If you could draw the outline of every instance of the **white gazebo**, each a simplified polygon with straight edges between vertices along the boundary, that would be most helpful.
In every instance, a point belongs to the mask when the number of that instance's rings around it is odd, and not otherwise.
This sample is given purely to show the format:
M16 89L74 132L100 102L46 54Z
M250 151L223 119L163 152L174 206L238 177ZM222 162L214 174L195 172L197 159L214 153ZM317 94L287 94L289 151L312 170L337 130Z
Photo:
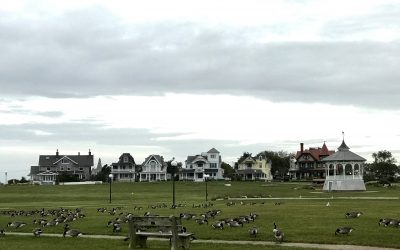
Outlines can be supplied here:
M366 189L363 179L364 165L366 159L350 151L348 147L343 140L337 152L323 159L324 165L326 173L326 177L323 189L325 191L365 191Z

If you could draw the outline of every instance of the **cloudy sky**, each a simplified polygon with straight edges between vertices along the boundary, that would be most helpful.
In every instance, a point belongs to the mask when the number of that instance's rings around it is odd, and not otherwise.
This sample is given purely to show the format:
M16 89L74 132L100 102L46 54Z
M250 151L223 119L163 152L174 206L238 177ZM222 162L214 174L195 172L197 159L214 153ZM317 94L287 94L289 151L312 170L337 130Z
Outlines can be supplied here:
M0 0L0 182L4 181L3 173L7 171L9 179L28 175L30 166L38 163L39 154L54 154L57 148L61 154L87 153L88 149L105 164L115 162L122 152L130 152L139 164L150 154L161 154L167 159L174 157L183 162L187 155L195 155L215 147L221 152L224 161L233 162L245 151L255 154L263 150L295 152L303 141L306 147L322 146L325 140L329 149L335 149L339 146L344 130L346 142L352 151L370 160L371 153L385 149L391 151L400 161L400 56L400 2L380 0L324 1L315 0L259 1L254 0L236 1L195 1L185 0L154 1L84 0L68 1L12 1Z

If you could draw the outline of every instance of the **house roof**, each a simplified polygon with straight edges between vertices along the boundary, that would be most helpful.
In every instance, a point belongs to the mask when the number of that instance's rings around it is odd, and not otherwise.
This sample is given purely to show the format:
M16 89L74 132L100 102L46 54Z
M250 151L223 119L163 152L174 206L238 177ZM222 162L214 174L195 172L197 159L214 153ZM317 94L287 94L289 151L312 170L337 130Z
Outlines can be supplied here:
M207 163L208 162L207 158L201 155L196 155L194 156L188 156L186 162L186 164L190 164L196 161L203 161Z
M31 166L30 173L29 172L28 176L37 175L39 172L40 174L40 167L38 166Z
M214 148L210 149L207 153L221 153L219 151Z
M70 159L78 165L83 167L86 166L90 166L90 167L94 165L93 155L44 155L40 155L39 158L39 166L51 166L55 163L59 161L61 159L66 157Z
M322 161L326 162L337 161L366 161L366 159L354 153L349 150L350 148L345 144L344 139L339 147L337 152L323 159Z
M335 153L336 152L332 150L328 150L327 145L326 147L325 141L322 147L323 148L311 148L304 150L302 151L304 152L298 151L297 151L295 159L298 160L302 155L307 154L311 155L314 160L319 161L325 157L326 157Z
M142 164L142 166L145 166L152 158L156 160L157 162L163 166L164 164L164 158L162 156L158 155L151 155L147 157Z

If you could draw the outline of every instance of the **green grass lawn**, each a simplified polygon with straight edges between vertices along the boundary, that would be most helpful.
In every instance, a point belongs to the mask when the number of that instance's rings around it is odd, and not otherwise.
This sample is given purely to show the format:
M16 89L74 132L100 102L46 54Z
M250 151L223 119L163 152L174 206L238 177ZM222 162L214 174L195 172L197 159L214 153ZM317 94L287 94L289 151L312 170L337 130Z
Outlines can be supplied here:
M184 225L200 239L273 241L272 229L274 221L285 232L285 241L292 242L347 244L393 247L400 247L398 239L400 228L386 228L378 226L378 220L385 217L400 218L400 200L369 199L372 197L399 197L399 188L367 187L368 192L353 192L325 193L318 189L314 190L306 183L231 182L230 188L217 181L208 183L208 199L216 199L212 208L192 208L193 204L205 203L205 183L176 182L176 203L187 206L170 209L172 198L172 186L170 182L154 183L112 183L112 203L109 205L109 185L49 186L39 186L17 185L0 187L0 211L15 210L71 208L80 207L87 217L70 223L71 227L79 229L86 234L104 234L113 235L112 229L106 226L108 221L117 217L95 211L101 207L121 207L120 212L131 212L140 216L146 211L161 215L178 215L183 212L190 212L198 215L212 209L220 209L221 213L207 225L197 225L194 220L184 220ZM0 249L12 249L1 247L14 238L18 237L18 244L25 244L34 247L17 249L39 249L32 246L40 246L44 248L57 242L57 249L71 248L82 249L119 249L119 246L126 248L127 242L113 240L73 239L65 239L46 237L37 238L10 235L0 239ZM23 232L31 232L36 226L31 222L39 216L17 216L13 218L0 214L0 226L8 231ZM250 214L256 212L259 216L254 223L245 224L243 228L226 228L222 230L214 230L211 225L216 220ZM356 230L349 236L335 236L334 232L338 226L352 226ZM7 223L15 220L27 222L27 226L20 229L11 229L6 227ZM363 215L356 219L346 219L344 214L349 211L363 211ZM255 239L250 239L248 231L254 224L259 228L259 236ZM44 228L45 233L63 233L62 225L51 228ZM249 199L236 200L236 205L228 207L226 198L245 197ZM151 249L162 249L164 242L151 242ZM148 205L166 203L169 207L152 209ZM192 244L194 249L205 249L207 244ZM123 224L123 232L117 235L128 235L127 226ZM144 208L139 211L133 209L136 205ZM252 197L264 197L269 199L250 199ZM80 247L80 243L90 247ZM218 245L218 249L224 249L222 245ZM360 199L348 199L353 196ZM328 200L331 206L326 206ZM274 204L281 201L281 205ZM246 249L242 245L239 249ZM252 246L251 249L259 249Z

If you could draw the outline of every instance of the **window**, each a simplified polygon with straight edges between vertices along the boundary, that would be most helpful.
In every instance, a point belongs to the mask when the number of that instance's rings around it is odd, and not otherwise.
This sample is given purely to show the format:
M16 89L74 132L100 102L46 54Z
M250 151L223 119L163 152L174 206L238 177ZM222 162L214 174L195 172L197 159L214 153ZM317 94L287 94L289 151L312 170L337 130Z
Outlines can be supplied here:
M123 161L124 163L128 163L129 160L128 157L125 156L123 159Z
M216 158L216 155L215 154L211 154L210 157L212 158Z
M66 169L69 171L72 169L69 167Z
M197 167L202 168L203 167L203 163L199 163L198 162ZM202 177L201 176L201 178L202 178Z
M67 164L68 163L67 159L63 158L61 161L62 164Z
M64 167L61 167L60 170L63 171L64 171Z
M217 163L210 163L210 168L217 168Z
M151 161L150 164L150 171L156 171L156 162L155 161Z
M50 167L47 167L47 171L50 171Z
M83 171L83 167L80 167L79 170L82 171Z

